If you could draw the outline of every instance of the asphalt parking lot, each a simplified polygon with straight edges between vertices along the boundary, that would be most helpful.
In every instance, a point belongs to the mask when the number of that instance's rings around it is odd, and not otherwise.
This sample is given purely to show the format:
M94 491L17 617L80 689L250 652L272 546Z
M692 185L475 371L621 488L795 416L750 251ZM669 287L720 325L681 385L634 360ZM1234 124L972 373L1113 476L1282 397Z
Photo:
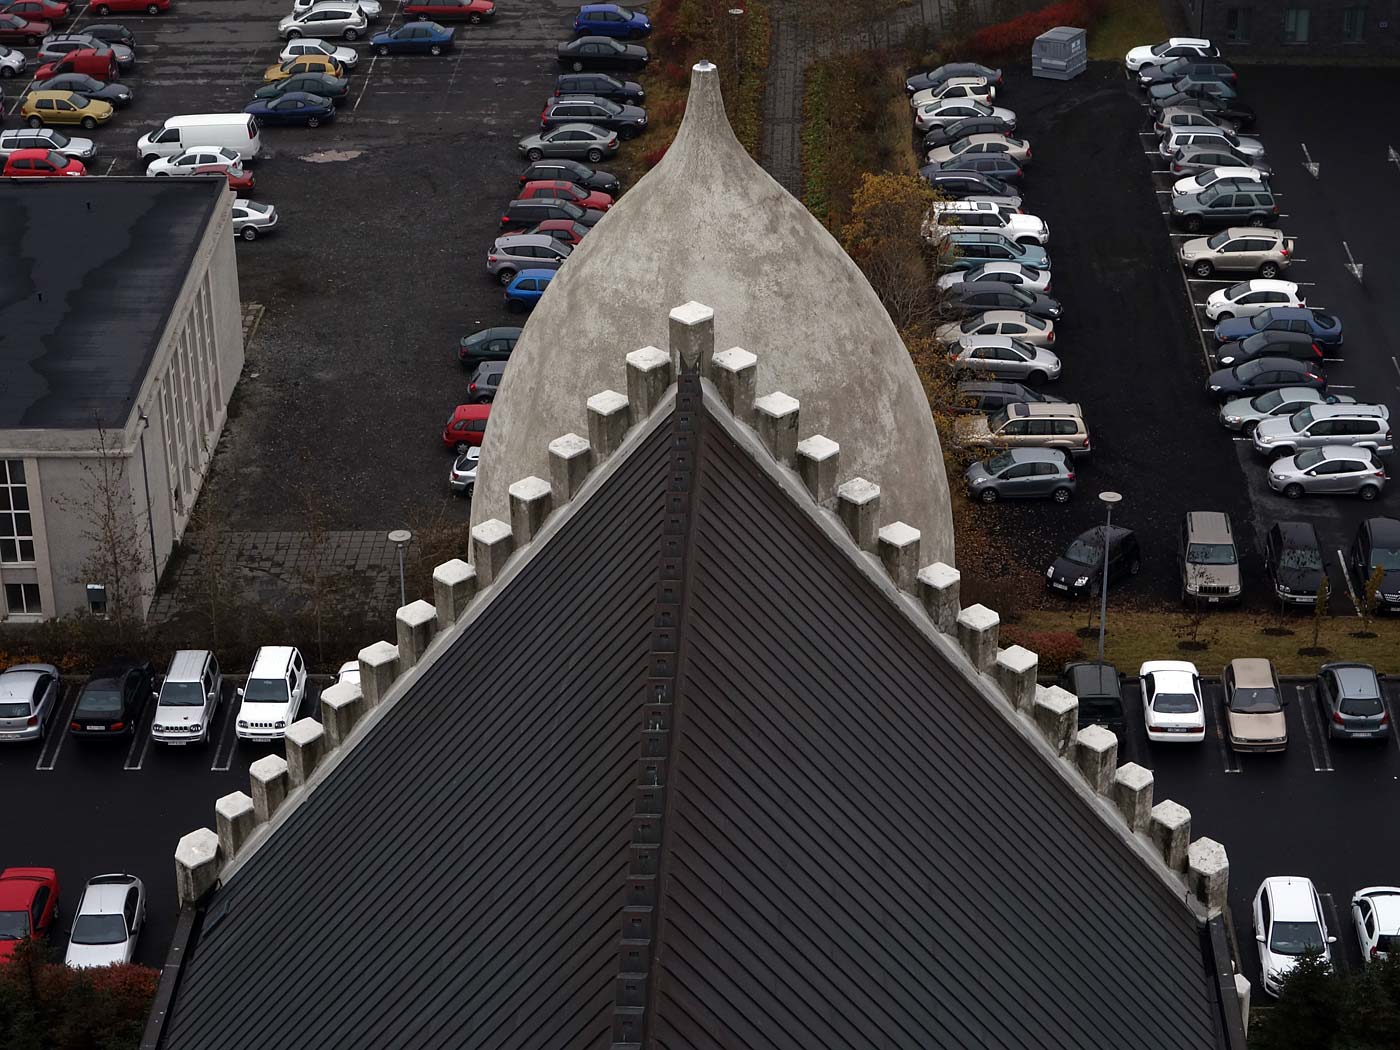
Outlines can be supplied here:
M455 51L446 56L371 56L363 38L349 98L334 122L319 128L267 128L250 198L278 207L280 229L253 244L238 243L241 299L266 307L215 461L215 472L228 482L229 528L259 531L304 529L306 504L320 505L340 529L384 529L423 517L446 502L450 456L438 438L443 424L465 392L466 378L454 355L460 335L494 324L520 323L504 310L501 290L485 272L484 259L522 168L514 143L538 128L538 115L557 73L554 46L569 36L575 3L568 0L502 0L494 23L457 26ZM287 0L177 0L168 15L115 17L137 36L137 65L124 79L135 91L134 103L92 134L99 146L97 174L143 174L134 148L137 138L173 114L241 110L284 45L274 27L291 6ZM23 79L4 82L6 126L14 126ZM388 0L372 32L399 25L398 4ZM63 29L80 29L95 20L84 5ZM452 512L467 517L466 504L449 502Z
M234 692L243 679L226 678L212 737L205 745L170 746L153 743L150 733L155 704L148 704L134 737L96 740L71 738L66 728L83 680L64 679L58 718L44 743L9 744L0 749L0 794L12 801L5 832L0 866L47 866L57 870L61 889L61 916L52 943L61 953L67 944L62 930L70 925L85 882L94 875L119 871L143 878L148 892L147 926L138 945L137 963L162 966L174 929L177 912L173 856L179 836L200 827L214 827L214 802L231 791L249 791L248 765L267 754L283 754L282 744L240 744L234 732L238 703ZM301 714L316 712L320 690L332 680L311 678Z

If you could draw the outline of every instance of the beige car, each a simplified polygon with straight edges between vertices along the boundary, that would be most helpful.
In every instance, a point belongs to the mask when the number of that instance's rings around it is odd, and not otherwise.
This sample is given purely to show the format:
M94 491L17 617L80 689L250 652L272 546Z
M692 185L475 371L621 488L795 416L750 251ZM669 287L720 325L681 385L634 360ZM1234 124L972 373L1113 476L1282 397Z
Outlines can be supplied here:
M974 414L961 416L956 422L958 441L965 446L983 448L1057 448L1074 454L1087 453L1092 446L1080 405L1071 403L1012 403L989 416Z
M1278 230L1260 227L1232 227L1220 231L1208 238L1198 238L1185 241L1180 250L1180 259L1184 268L1199 278L1208 278L1218 272L1246 272L1268 279L1275 278L1289 267L1293 253L1294 241L1286 237Z
M1235 751L1272 752L1285 750L1287 743L1287 729L1280 686L1272 665L1266 658L1234 659L1226 666L1223 679L1230 745Z

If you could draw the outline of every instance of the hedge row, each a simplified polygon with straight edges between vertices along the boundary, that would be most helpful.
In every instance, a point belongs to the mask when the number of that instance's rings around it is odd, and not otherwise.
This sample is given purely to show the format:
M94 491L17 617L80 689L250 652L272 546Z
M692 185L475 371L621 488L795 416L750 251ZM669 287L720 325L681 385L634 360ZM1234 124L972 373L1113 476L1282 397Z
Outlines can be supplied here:
M1024 14L1008 21L983 28L972 34L960 47L960 51L967 61L996 61L1009 58L1029 59L1031 46L1037 37L1048 30L1060 26L1090 29L1106 11L1106 0L1064 0Z

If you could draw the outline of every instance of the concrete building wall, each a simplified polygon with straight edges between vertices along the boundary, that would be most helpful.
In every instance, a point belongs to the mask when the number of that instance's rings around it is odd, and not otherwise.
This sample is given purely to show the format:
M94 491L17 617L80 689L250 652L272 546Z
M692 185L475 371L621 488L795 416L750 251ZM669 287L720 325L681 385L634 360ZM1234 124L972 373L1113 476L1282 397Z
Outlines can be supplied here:
M1229 57L1311 60L1319 57L1341 59L1400 58L1400 0L1180 0L1190 32L1212 39Z
M85 611L88 607L87 583L111 583L86 577L93 552L93 514L86 508L102 471L104 443L113 464L121 500L130 510L141 549L143 614L154 594L156 581L187 524L227 416L228 403L244 362L237 268L228 208L219 208L208 226L125 426L101 434L92 430L0 430L0 460L23 462L35 545L33 561L0 561L0 584L37 587L40 612L30 610L32 591L18 592L0 585L0 617L22 622ZM154 571L149 552L154 544Z

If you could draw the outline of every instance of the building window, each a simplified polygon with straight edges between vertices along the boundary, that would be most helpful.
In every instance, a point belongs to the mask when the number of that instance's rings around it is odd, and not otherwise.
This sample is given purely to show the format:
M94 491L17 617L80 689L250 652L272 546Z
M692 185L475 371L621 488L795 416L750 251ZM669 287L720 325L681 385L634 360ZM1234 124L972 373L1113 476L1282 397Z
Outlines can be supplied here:
M26 563L35 561L35 553L32 522L23 460L0 460L0 563Z
M1226 37L1227 41L1238 43L1249 41L1252 9L1248 7L1232 7L1226 9Z
M1362 42L1364 35L1366 8L1363 4L1349 7L1343 9L1343 24L1342 37L1345 42Z
M106 586L102 584L86 584L88 611L97 616L105 616L108 608Z
M21 615L41 615L40 595L38 583L6 583L5 588L5 595L8 614L12 616Z
M1310 8L1290 8L1285 10L1284 17L1284 43L1308 43L1309 37Z

